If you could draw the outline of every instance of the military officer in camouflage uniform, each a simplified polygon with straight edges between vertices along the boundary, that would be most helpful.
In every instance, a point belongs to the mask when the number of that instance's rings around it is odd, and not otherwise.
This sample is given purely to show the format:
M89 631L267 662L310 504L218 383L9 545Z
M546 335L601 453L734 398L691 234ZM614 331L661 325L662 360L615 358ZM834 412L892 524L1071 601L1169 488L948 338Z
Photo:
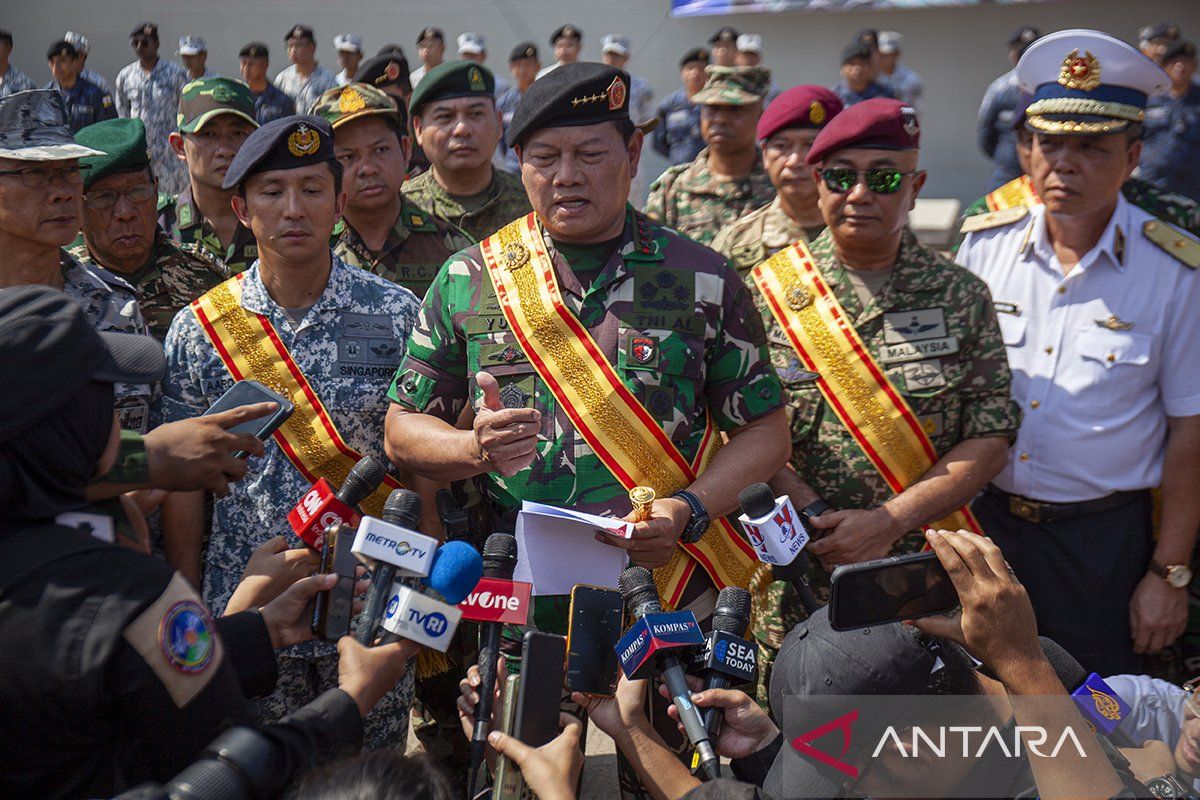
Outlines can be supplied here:
M178 310L228 277L222 264L196 248L187 249L171 240L156 226L156 185L147 154L144 125L138 118L108 120L79 130L75 141L107 155L84 158L82 233L67 251L81 263L94 264L121 275L137 292L139 304L153 336L161 341Z
M200 78L187 84L180 98L177 119L178 130L170 134L171 147L178 158L186 162L190 185L160 215L159 223L177 243L194 246L223 263L231 275L243 272L257 258L258 248L252 233L233 213L230 202L233 192L222 188L222 183L232 161L247 138L258 126L253 98L246 84L227 78Z
M967 503L1001 468L1020 421L1019 411L1010 396L1010 373L996 315L984 282L919 243L905 223L926 176L918 168L919 127L914 111L897 100L877 98L844 109L817 137L806 159L819 182L819 203L828 228L809 245L815 262L872 357L917 416L939 459L921 478L898 494L892 491L823 396L815 373L805 370L783 330L759 295L773 365L784 384L793 447L790 465L770 482L777 494L787 493L816 539L805 548L826 569L922 548L924 540L918 529ZM753 632L761 647L759 700L765 703L771 662L785 634L805 615L790 585L779 581L772 588L780 608ZM813 566L809 578L819 587L827 585L827 575Z
M821 86L801 85L784 92L769 105L757 124L757 137L762 149L764 167L777 193L771 203L742 217L721 230L713 241L712 248L727 257L731 266L748 279L748 272L775 252L801 239L810 243L826 226L817 202L817 187L804 160L817 134L844 106L833 92Z
M636 524L633 539L607 542L628 549L632 563L659 568L670 561L681 536L693 537L700 517L732 513L740 487L773 474L786 460L788 449L777 377L769 367L760 320L739 277L714 253L648 220L627 204L630 183L641 155L644 134L629 121L627 73L596 63L565 64L534 83L523 97L510 127L508 142L520 155L523 179L567 304L593 337L622 380L689 459L695 456L708 414L730 441L684 495L656 499L650 521ZM478 477L492 501L496 530L511 530L523 499L599 514L622 516L629 511L628 493L595 453L539 375L506 321L478 245L456 254L439 273L426 296L405 357L388 394L387 451L395 463L438 481ZM679 606L693 608L702 619L711 612L716 593L709 576L700 568L682 591ZM538 596L532 625L556 633L566 633L567 596ZM571 198L560 199L559 176L570 181Z
M429 70L414 91L410 104L416 136L430 162L429 171L406 182L403 188L404 195L423 211L447 221L461 229L474 242L478 242L513 220L530 212L530 205L520 178L493 166L491 159L503 134L503 125L495 104L493 75L486 67L467 61L444 62Z
M770 77L769 70L759 67L728 67L708 66L706 87L692 97L692 102L701 106L701 130L706 146L691 163L669 167L651 186L645 208L646 215L705 245L710 244L720 229L745 214L769 203L776 195L755 142L756 124L762 112Z
M359 453L383 458L380 430L387 408L384 396L416 317L418 302L410 291L342 261L327 246L343 202L340 166L333 157L333 133L325 119L301 114L266 124L250 136L229 167L224 186L235 191L236 212L264 244L259 259L244 275L240 305L226 313L263 314L322 403L345 443ZM165 536L190 553L190 563L176 565L194 579L203 560L203 596L217 614L224 610L253 550L275 536L291 535L286 515L311 485L275 440L270 440L263 456L250 459L247 479L230 488L229 494L215 501L210 534L206 543L201 493L172 493L164 509ZM168 364L162 400L163 418L172 421L200 414L233 385L234 379L191 308L187 307L173 321L164 346ZM275 693L260 703L264 718L275 720L295 710L337 683L337 657L332 643L317 642L278 651L279 679ZM371 748L405 746L413 681L408 677L365 718L365 743Z
M471 244L467 236L453 226L418 209L399 192L407 171L410 140L407 134L406 114L382 91L364 83L352 83L324 93L314 106L313 113L329 121L335 132L335 154L345 171L344 184L348 197L343 219L334 233L338 237L334 252L348 264L360 267L412 290L417 297L423 297L436 272L450 255Z

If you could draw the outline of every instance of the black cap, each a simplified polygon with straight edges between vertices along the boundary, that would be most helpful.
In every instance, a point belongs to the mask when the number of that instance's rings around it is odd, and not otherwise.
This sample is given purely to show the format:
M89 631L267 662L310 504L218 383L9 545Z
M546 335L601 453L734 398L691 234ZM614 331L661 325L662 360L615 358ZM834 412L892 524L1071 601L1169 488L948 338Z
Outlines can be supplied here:
M865 43L872 48L878 48L878 33L877 29L865 28L860 30L854 35L853 40Z
M262 58L269 58L269 49L265 43L259 42L251 42L242 47L239 53L239 57Z
M559 38L572 38L578 41L582 41L582 31L576 26L569 24L565 24L556 29L551 35L549 41L552 46L556 43Z
M293 39L305 39L311 42L315 42L313 29L309 26L297 24L292 27L285 35L285 43Z
M403 56L404 52L402 46L397 43L390 43L383 46L377 51L376 55L382 55L395 52Z
M711 55L709 49L702 47L696 47L687 51L681 59L679 63L680 68L691 62L702 62L707 65L710 61Z
M13 37L10 31L6 30L0 30L0 41L8 42L9 46L13 44Z
M72 44L64 40L53 43L48 49L46 59L51 60L58 56L67 56L74 59L78 56L78 52Z
M629 96L630 80L628 72L596 62L574 62L559 67L534 82L524 94L516 107L506 138L508 147L521 143L526 135L542 128L583 126L629 119Z
M427 27L421 31L416 40L416 44L420 44L427 39L435 39L444 43L444 37L443 33L440 29L433 27Z
M111 332L97 333L79 305L64 293L47 287L29 285L0 290L0 382L10 390L0 395L0 441L4 441L60 408L80 391L88 382L144 384L160 380L165 369L165 359L161 346L150 336ZM31 403L27 394L15 389L22 386L37 387L37 403Z
M1006 42L1009 47L1021 46L1023 48L1028 46L1041 37L1040 30L1033 26L1023 25L1014 30Z
M736 29L730 26L723 26L716 31L708 40L708 44L727 43L736 44L736 40L740 34Z
M515 46L509 55L508 61L511 62L527 58L538 59L538 51L536 45L531 42L525 42Z
M230 166L223 182L223 189L232 189L254 174L267 171L293 169L334 160L333 131L329 123L320 117L312 115L294 115L278 119L261 126L246 139Z
M157 40L159 37L157 24L150 22L142 22L130 32L130 37L143 36L147 36Z
M401 87L406 93L411 90L410 74L407 60L401 51L388 51L363 61L354 77L354 82L364 83L380 88L396 85Z
M851 60L860 59L870 59L871 55L871 45L861 40L855 39L848 43L843 49L841 53L841 64L845 64Z
M1193 42L1184 40L1177 40L1168 45L1161 58L1161 62L1164 66L1171 61L1180 58L1185 58L1196 59L1197 55L1197 50L1196 46Z
M1180 27L1177 23L1171 22L1160 22L1160 23L1144 26L1139 32L1139 39L1142 41L1149 41L1160 38L1177 39L1183 35Z

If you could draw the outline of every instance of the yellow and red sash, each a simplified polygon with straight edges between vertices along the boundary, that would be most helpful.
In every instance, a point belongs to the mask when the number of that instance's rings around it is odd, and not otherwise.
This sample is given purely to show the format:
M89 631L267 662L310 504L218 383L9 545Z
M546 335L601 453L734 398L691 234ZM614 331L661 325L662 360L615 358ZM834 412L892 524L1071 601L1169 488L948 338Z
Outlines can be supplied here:
M757 266L751 274L806 370L817 373L817 384L824 398L893 491L899 493L921 478L938 461L937 453L917 417L874 360L815 263L805 243L800 240ZM929 524L930 528L967 529L980 533L982 528L965 506L944 519Z
M1018 206L1032 207L1043 203L1032 185L1031 178L1027 175L1022 175L986 195L985 200L989 211L995 211Z
M224 282L193 302L191 307L204 332L234 380L254 379L294 402L295 412L272 436L288 459L309 482L325 477L335 488L343 483L350 470L362 457L343 440L328 412L285 346L268 318L245 309L241 305L245 272ZM389 492L401 485L389 477L360 505L368 515L379 516Z
M506 319L529 360L593 452L627 490L639 485L652 487L661 498L690 485L707 466L722 442L709 416L695 460L690 463L623 382L582 323L565 304L535 214L530 214L504 227L481 243L482 256ZM653 571L660 596L668 607L674 608L698 563L719 589L729 585L747 587L757 563L752 550L726 519L716 519L696 544L679 544L668 565Z

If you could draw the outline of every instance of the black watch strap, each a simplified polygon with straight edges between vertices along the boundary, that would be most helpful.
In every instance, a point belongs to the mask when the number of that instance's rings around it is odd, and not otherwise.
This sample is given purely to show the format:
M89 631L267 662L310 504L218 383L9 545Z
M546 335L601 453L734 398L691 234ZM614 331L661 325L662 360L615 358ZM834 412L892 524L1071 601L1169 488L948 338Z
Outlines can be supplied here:
M811 517L819 516L833 509L832 505L823 499L819 498L799 511L799 516L807 528Z
M672 495L672 497L682 499L689 507L692 516L680 537L680 541L686 544L692 544L696 542L708 527L710 520L707 510L697 496L685 489Z

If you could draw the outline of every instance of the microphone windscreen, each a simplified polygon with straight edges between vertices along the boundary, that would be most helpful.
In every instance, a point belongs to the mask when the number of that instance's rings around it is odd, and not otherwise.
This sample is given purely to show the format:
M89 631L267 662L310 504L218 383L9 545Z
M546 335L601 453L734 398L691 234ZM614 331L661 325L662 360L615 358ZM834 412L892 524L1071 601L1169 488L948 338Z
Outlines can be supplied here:
M421 511L421 497L415 492L408 489L401 488L391 491L383 507L381 518L386 522L415 531L419 526Z
M728 586L720 591L713 614L711 626L713 631L722 631L742 637L749 623L751 608L751 595L744 587Z
M657 613L662 611L661 603L652 573L647 568L636 566L627 567L619 576L618 585L626 606L632 616L639 619L648 613Z
M774 509L776 504L775 497L767 483L760 482L751 485L743 489L738 496L740 508L747 518L753 520L769 515Z
M338 493L338 498L350 506L356 506L376 489L383 481L387 473L385 464L370 455L359 460L349 472Z
M434 553L429 575L421 580L422 584L439 593L447 604L456 605L466 598L478 583L482 575L482 560L480 554L468 543L460 541L451 541L444 544Z
M511 580L517 557L517 542L515 536L502 532L497 532L489 535L484 544L482 556L483 570L491 577Z
M1058 678L1068 692L1072 692L1084 684L1089 674L1076 658L1058 643L1047 637L1038 636L1039 644L1045 656L1054 669Z

